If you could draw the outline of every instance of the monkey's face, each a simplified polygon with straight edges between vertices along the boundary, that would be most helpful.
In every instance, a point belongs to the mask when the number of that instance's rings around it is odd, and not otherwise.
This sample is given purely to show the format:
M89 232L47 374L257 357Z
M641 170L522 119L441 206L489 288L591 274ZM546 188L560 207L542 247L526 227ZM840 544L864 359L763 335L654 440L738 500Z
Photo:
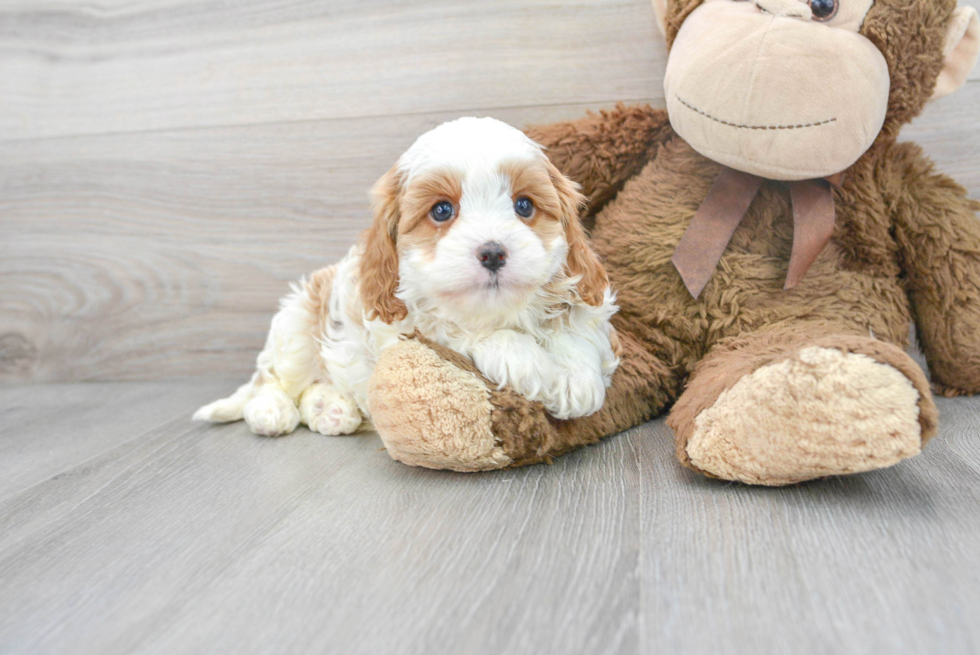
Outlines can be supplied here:
M875 46L858 32L873 0L708 0L687 17L672 44L665 74L666 101L672 127L699 153L733 168L772 179L793 180L828 176L847 169L871 146L883 125L887 111L890 83L887 62Z

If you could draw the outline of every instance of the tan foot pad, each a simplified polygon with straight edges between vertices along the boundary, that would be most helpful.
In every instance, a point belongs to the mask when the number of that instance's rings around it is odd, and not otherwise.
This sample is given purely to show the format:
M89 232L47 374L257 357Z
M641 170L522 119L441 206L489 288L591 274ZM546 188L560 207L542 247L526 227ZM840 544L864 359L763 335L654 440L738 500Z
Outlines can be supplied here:
M498 444L491 427L491 407L488 388L476 375L444 360L430 348L415 340L405 340L383 351L371 380L369 404L373 422L392 458L409 465L460 471L477 471L504 468L512 461Z
M782 485L820 477L866 471L890 466L921 451L918 393L908 378L894 368L865 355L848 353L833 348L807 347L795 358L765 366L742 378L695 418L695 430L686 447L691 462L699 469L724 479L764 485Z

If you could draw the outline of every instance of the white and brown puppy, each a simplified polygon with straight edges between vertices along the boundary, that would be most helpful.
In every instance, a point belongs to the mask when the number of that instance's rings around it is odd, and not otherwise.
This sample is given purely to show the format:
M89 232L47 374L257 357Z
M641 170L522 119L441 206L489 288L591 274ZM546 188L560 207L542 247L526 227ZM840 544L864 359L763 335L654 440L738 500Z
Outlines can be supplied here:
M612 343L616 340L609 321L615 310L605 271L588 245L577 214L583 198L546 158L541 148L520 131L491 118L464 118L442 125L421 136L373 188L375 222L344 259L300 282L282 301L251 380L231 396L202 407L193 418L220 422L244 419L255 433L272 436L290 433L300 422L325 435L351 434L368 416L367 383L380 351L413 331L471 358L487 378L541 402L559 419L587 415L599 410L618 361Z

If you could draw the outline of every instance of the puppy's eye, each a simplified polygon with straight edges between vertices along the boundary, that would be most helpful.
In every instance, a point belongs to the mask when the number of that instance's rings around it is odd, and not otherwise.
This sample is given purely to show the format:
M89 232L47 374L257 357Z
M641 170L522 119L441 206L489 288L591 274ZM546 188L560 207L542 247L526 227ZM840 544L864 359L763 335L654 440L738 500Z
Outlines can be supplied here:
M455 208L449 201L439 201L430 209L430 216L437 222L444 222L450 220L455 215Z
M524 218L530 218L534 211L534 205L532 200L525 196L521 196L515 201L514 206L515 212L520 216Z
M837 13L839 8L839 0L807 0L811 9L814 21L828 21L834 17Z

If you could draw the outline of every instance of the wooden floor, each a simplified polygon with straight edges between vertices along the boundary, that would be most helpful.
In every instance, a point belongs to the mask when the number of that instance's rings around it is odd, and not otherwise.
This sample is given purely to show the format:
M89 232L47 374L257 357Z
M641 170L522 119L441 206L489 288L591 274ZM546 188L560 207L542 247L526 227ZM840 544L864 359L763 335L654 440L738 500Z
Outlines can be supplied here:
M946 426L922 456L889 470L776 490L710 482L675 465L669 429L660 420L542 466L498 473L459 474L410 468L390 460L375 435L331 439L305 431L277 440L252 436L242 424L208 427L186 420L197 403L228 389L230 382L49 384L0 390L0 651L7 653L687 653L976 653L980 647L980 407L974 399L939 400Z
M252 366L272 313L290 280L337 259L368 223L367 190L419 133L460 115L492 115L518 126L573 118L620 101L661 104L665 52L648 0L322 0L5 0L0 8L0 528L0 654L227 653L680 653L979 653L980 634L980 398L940 399L942 431L921 456L890 470L783 489L763 489L710 482L676 465L669 430L659 420L547 465L500 473L466 475L413 469L391 461L374 435L330 439L304 431L278 441L254 437L241 424L211 427L189 422L192 409L231 390ZM940 166L980 199L980 69L960 92L931 105L902 135L921 144Z

